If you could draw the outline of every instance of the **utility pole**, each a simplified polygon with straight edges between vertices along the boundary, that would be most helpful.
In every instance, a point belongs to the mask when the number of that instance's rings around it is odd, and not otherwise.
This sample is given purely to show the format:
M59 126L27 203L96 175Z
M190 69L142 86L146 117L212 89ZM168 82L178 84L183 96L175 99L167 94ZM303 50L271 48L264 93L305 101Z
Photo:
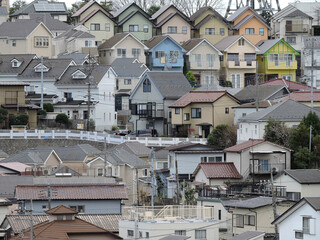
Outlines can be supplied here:
M107 173L106 169L107 165L107 160L105 159L107 159L106 144L106 135L104 138L104 177L107 177Z
M276 191L274 190L274 186L273 175L272 170L270 171L271 175L271 183L272 199L272 203L273 209L274 221L277 217L277 211L276 207L277 207ZM275 229L275 240L279 239L278 238L278 228L277 224L274 225ZM271 165L270 168L271 169L272 169Z
M89 62L88 66L89 64L88 85L88 104L87 108L88 106L87 112L88 110L87 117L87 131L90 131L90 112L91 96L91 85L93 82L94 77L91 75L93 70L93 63L91 63L91 57L89 52Z
M48 201L48 208L50 211L51 207L51 191L50 184L48 184L47 187Z
M136 168L136 201L138 207L139 205L139 181L138 172L138 168Z
M314 40L315 40L312 36L311 41L312 41L311 46L311 109L313 109L313 95L314 79L313 77L314 73Z
M44 82L43 75L43 57L41 57L41 105L40 106L43 111L43 80Z
M33 200L31 197L30 202L30 208L29 212L30 218L30 239L32 240L34 239L34 235L33 222Z
M259 81L258 66L258 60L256 57L256 80L255 78L256 82L255 80L256 90L256 103L255 101L256 112L260 111L259 110L259 89L257 88L259 88L258 84L259 86Z
M154 149L152 146L152 162L151 171L152 187L152 191L151 200L152 212L154 208L154 184L155 186L154 181L154 164L155 156Z
M182 201L182 205L185 205L185 178L183 181L183 188Z
M180 192L179 189L179 184L178 169L178 163L175 155L174 154L175 158L174 156L175 160L175 166L176 170L175 168L176 176L176 190L177 194L176 192L177 205L181 204L180 203L180 201L179 197L180 199L179 192Z

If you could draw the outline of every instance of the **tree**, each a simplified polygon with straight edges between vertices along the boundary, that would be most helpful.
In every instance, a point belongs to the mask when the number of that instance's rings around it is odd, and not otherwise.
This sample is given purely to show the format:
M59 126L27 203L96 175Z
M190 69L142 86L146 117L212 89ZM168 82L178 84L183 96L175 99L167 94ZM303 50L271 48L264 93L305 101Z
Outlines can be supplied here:
M14 114L10 116L9 121L10 126L13 125L27 125L29 120L29 116L26 114Z
M148 8L147 13L151 16L155 13L160 9L160 6L154 5L152 5Z
M289 128L286 127L283 122L272 120L274 119L269 119L265 129L264 139L286 147L289 147L289 140L290 132Z
M189 71L188 73L187 71L186 77L188 80L191 86L193 87L196 85L196 81L197 82L195 77L193 73L191 72L193 71Z
M296 151L297 151L299 147L308 147L309 143L309 129L304 122L303 120L298 126L297 128L292 129L289 139L289 142L290 148Z
M44 103L43 105L43 109L47 111L45 112L54 112L54 109L53 104L49 103Z
M0 125L2 123L7 119L8 115L8 111L6 109L0 108Z
M69 124L69 120L67 115L63 113L61 113L57 115L55 121L55 122L61 124L59 125L63 124L67 126Z
M71 24L72 23L72 19L71 16L78 10L85 5L88 1L78 1L72 4L70 9L68 9L67 22L67 23Z
M313 164L316 159L315 155L312 151L311 153L307 147L302 147L300 146L294 154L293 163L293 168L300 169L310 168Z
M105 1L100 1L100 4L105 10L110 11L112 10L113 2L112 1L108 1L104 0Z
M312 126L312 132L313 136L320 134L320 120L316 113L311 111L310 111L308 115L303 118L302 122L303 122L309 129L311 124Z
M235 145L237 140L237 136L236 129L225 124L220 124L222 125L217 125L214 129L209 135L207 139L207 144L215 146L221 149L224 149L231 146Z
M261 13L261 16L265 21L268 25L270 25L272 14L270 12L264 11Z
M13 14L14 13L19 10L26 5L26 1L22 0L15 0L17 1L13 2L12 6L9 10L9 15Z

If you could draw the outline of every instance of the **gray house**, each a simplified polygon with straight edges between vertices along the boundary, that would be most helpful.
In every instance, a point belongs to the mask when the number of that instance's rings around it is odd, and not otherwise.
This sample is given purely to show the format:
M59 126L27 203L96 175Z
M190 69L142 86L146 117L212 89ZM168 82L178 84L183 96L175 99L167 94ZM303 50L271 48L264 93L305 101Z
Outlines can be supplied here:
M147 72L143 75L130 97L131 103L131 112L132 116L130 121L132 121L134 125L134 130L156 129L159 135L172 135L171 122L171 111L169 108L170 105L182 96L192 90L192 88L185 76L181 72L167 71L153 71L151 72Z

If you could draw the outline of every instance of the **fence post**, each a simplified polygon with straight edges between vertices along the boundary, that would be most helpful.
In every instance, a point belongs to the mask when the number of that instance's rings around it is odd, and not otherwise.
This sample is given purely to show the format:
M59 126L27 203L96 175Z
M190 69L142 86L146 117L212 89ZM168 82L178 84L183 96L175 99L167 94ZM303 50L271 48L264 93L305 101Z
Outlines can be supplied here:
M94 132L94 140L97 141L97 132Z
M41 130L38 130L38 139L41 139Z
M52 139L55 139L55 130L52 130Z
M110 134L108 134L107 137L107 141L109 144L111 140L110 139Z
M66 139L70 138L69 137L69 130L66 130Z
M25 128L24 133L24 139L27 139L27 132Z
M10 139L14 138L13 137L13 130L10 130Z
M145 146L148 146L148 137L145 137Z
M91 139L90 138L90 133L91 132L87 131L87 140Z
M80 138L82 141L83 137L83 131L80 131Z
M124 143L125 141L124 136L121 136L121 143Z
M159 141L159 146L162 146L162 138L160 136Z

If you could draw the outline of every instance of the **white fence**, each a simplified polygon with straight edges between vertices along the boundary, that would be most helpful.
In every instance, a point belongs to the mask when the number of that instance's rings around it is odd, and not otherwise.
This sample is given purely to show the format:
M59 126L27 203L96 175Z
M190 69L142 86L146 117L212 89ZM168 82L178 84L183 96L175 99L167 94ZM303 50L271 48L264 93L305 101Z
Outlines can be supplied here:
M136 141L141 143L147 146L168 146L180 143L181 142L188 142L206 144L206 139L202 138L181 138L159 137L134 137L112 135L105 132L92 132L73 130L34 130L26 130L22 131L8 130L0 130L0 139L66 139L85 140L99 142L103 142L106 137L106 142L112 144L120 144L124 142Z

